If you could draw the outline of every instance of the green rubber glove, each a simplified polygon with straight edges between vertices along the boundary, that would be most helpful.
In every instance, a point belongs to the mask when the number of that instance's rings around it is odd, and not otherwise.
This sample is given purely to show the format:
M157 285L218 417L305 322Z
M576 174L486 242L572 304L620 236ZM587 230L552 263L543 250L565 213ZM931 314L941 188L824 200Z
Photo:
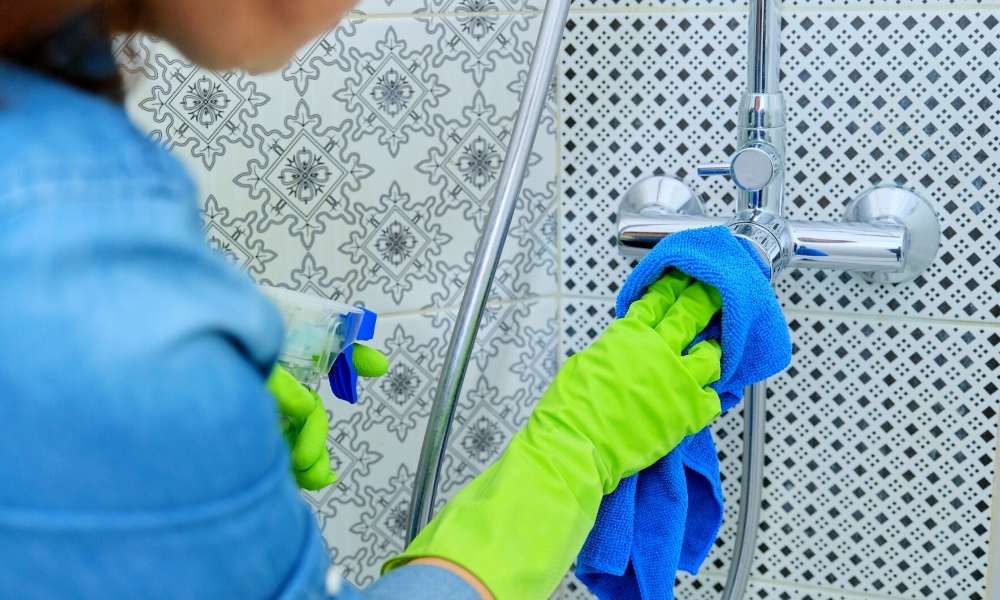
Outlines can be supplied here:
M380 351L364 345L355 343L353 349L353 364L357 373L360 377L371 378L375 378L380 377L386 373L388 369L388 357Z
M717 394L707 386L720 377L721 349L715 341L699 343L686 357L681 354L722 305L717 291L673 271L652 286L643 298L633 304L625 318L615 321L591 347L568 360L540 400L525 428L514 437L500 459L466 486L422 532L404 552L383 565L383 573L418 557L438 557L459 565L477 577L498 600L527 600L548 598L573 562L595 521L602 497L614 490L622 479L651 465L678 445L684 438L706 427L721 411Z
M325 409L319 395L307 388L285 369L278 364L273 370L267 382L268 389L276 399L279 413L283 418L283 431L290 448L292 470L299 487L309 490L318 490L335 483L337 476L332 469L326 443L329 426ZM387 371L388 361L384 354L367 346L356 344L353 353L355 369L361 377L379 377Z
M317 490L336 482L336 475L330 467L330 457L326 448L326 439L329 426L326 413L322 402L318 395L304 386L285 369L278 364L273 370L267 382L268 389L276 397L279 413L283 418L283 431L290 448L292 471L299 486L304 489Z

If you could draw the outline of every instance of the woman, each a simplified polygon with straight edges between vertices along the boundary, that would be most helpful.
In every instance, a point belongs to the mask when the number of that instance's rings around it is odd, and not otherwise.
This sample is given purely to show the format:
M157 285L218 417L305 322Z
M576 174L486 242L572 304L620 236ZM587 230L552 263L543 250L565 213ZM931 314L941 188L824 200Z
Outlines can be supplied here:
M2 388L5 392L0 459L0 594L16 598L272 598L543 598L555 588L595 521L600 500L625 477L647 467L720 413L718 398L707 386L719 377L720 349L711 341L680 355L720 307L717 293L679 273L668 273L590 348L568 361L499 460L460 492L408 548L385 565L383 578L361 593L326 575L328 561L315 523L289 474L289 452L276 424L275 398L266 385L283 337L274 309L204 244L191 182L175 161L127 122L107 38L114 31L145 31L170 41L191 59L209 68L262 71L281 67L299 45L337 23L352 0L0 0L0 273ZM296 405L304 391L272 377L270 386L283 410L307 414L316 407ZM328 476L304 480L308 487L324 485Z

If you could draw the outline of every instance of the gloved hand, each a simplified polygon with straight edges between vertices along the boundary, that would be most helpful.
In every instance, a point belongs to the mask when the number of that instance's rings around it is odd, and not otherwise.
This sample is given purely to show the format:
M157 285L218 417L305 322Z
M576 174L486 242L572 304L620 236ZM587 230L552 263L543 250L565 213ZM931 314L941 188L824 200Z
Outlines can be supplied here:
M385 563L384 572L419 557L438 557L455 563L479 578L499 600L543 599L549 596L572 563L594 523L602 497L614 490L622 479L655 463L686 437L706 427L721 411L717 394L707 386L720 378L721 349L714 340L700 343L686 355L682 354L722 305L717 291L672 271L648 289L643 298L633 304L625 318L615 321L591 347L568 360L542 397L524 429L514 437L500 459L462 490L401 555Z
M322 401L316 393L304 386L282 367L277 364L268 379L267 387L277 401L279 413L283 418L283 431L290 448L293 473L299 486L304 489L317 490L332 484L336 481L336 473L331 469L329 453L326 448L326 440L329 428L327 417ZM359 344L355 344L353 356L355 368L361 377L379 377L386 372L388 365L387 357L379 351Z
M367 378L375 378L380 377L386 373L388 369L388 358L384 353L365 345L358 343L353 343L353 364L359 376Z

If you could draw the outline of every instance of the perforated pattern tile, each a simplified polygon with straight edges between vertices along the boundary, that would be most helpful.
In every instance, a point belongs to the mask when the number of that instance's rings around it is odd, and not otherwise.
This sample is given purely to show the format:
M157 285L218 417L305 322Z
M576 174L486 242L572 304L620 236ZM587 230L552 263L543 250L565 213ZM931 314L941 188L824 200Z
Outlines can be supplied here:
M917 598L984 598L998 397L995 375L1000 335L992 330L912 323L882 323L848 320L829 320L809 316L791 320L796 352L793 367L773 382L764 516L755 567L756 573L795 582Z
M678 9L691 9L700 8L704 10L731 9L745 9L748 3L744 0L582 0L574 0L574 6L581 8L599 7L606 8L621 8L633 6L641 6L646 7L655 6ZM956 5L982 5L984 0L851 0L853 4L885 9L891 9L897 7L920 7L946 9ZM832 9L846 4L845 0L778 0L784 11L794 10L799 7L828 7ZM374 5L383 0L368 0Z
M837 220L848 200L876 183L897 183L913 187L929 197L943 221L942 249L932 268L913 282L893 287L872 286L849 274L830 272L791 272L779 281L784 305L795 308L984 320L1000 318L1000 276L998 163L1000 110L995 39L999 21L991 13L833 13L787 14L784 32L784 85L789 106L788 214L795 218ZM629 270L614 246L614 215L620 198L636 179L661 172L689 178L697 163L727 157L734 149L734 117L744 78L744 19L734 15L574 15L567 33L561 78L564 193L562 244L563 291L571 294L613 295ZM733 188L727 181L695 182L707 195L710 214L732 214Z

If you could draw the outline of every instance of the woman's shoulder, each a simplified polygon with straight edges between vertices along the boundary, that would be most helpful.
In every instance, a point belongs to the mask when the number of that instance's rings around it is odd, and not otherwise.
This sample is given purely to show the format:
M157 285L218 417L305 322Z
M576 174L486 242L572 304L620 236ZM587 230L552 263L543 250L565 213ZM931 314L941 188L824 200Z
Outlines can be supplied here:
M190 181L180 164L164 149L152 141L131 122L123 106L107 99L79 90L59 81L10 63L0 61L0 178L7 192L0 192L0 208L11 208L26 196L35 202L67 196L57 192L69 186L84 186L96 183L107 189L118 188L136 198L158 199L183 197L190 198L193 193ZM149 187L156 193L140 193Z

